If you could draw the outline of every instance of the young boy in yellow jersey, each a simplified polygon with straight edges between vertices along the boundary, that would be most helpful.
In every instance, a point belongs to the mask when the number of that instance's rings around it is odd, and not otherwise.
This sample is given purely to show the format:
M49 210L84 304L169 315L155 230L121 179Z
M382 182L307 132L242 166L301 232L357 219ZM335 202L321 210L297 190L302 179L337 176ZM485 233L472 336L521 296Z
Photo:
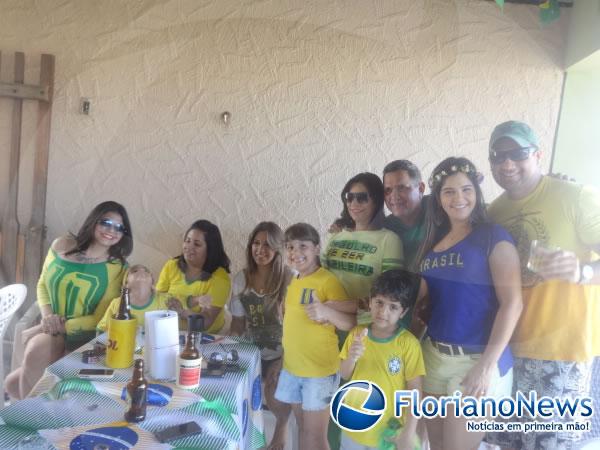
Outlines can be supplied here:
M147 267L138 264L133 266L129 269L125 284L129 288L130 304L130 309L131 313L137 320L138 326L144 326L145 312L159 310L168 309L167 304L170 295L163 293L156 293L153 286L154 282L153 276ZM102 332L106 331L108 319L117 313L120 305L120 296L112 300L103 317L99 322L97 326L97 331Z
M348 299L344 288L333 274L320 266L319 258L320 250L318 233L311 225L300 223L289 227L285 233L285 245L288 264L299 273L289 284L284 304L283 331L282 343L283 349L283 367L279 376L275 397L279 401L290 404L298 425L299 449L328 450L327 433L329 403L339 383L338 339L334 329L349 330L356 324L355 315L336 310L340 303Z
M390 420L394 421L394 391L399 390L421 390L422 380L425 370L420 344L416 337L400 325L400 321L414 304L419 286L419 277L404 270L396 269L384 272L373 284L369 303L373 322L368 326L357 326L349 334L340 353L341 362L340 375L345 379L373 381L382 389L387 399L388 406L383 416L374 427L362 432L352 432L344 430L341 443L341 450L365 450L378 448L382 439L382 435ZM392 442L397 450L414 450L416 443L417 418L405 411L400 420L403 426ZM344 402L360 408L365 399L351 391Z

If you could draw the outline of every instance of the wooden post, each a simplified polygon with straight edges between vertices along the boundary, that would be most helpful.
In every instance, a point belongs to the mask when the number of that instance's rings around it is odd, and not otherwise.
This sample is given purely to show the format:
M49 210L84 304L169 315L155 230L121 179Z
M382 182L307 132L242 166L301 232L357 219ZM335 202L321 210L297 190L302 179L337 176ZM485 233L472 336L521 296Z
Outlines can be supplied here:
M43 244L46 230L45 221L47 176L49 151L55 64L55 59L54 55L42 54L39 86L47 87L48 93L48 102L38 101L38 111L36 137L36 147L34 165L33 190L31 218L24 235L25 239L25 248L23 277L31 295L28 295L25 308L29 307L36 298L35 291L40 272L43 259Z
M14 324L36 300L36 287L42 264L45 229L45 213L51 118L55 63L54 56L45 54L41 57L40 80L39 85L24 85L25 58L22 52L15 53L14 82L0 82L0 97L12 98L13 104L9 164L8 202L0 220L0 281L3 285L18 282L26 283L28 290L28 297L9 325L5 337L5 342L0 343L10 355L12 344ZM19 163L21 156L21 142L24 99L37 102L37 108L32 200L30 221L26 228L18 222Z
M19 230L19 226L17 212L20 151L21 145L22 121L22 112L23 100L16 97L13 101L12 123L10 147L9 177L8 198L1 225L3 242L2 249L2 264L4 271L4 275L9 283L20 282L16 277L17 269L16 265L17 261L17 251ZM14 80L15 84L23 84L24 80L24 72L25 58L22 52L15 53L14 74Z

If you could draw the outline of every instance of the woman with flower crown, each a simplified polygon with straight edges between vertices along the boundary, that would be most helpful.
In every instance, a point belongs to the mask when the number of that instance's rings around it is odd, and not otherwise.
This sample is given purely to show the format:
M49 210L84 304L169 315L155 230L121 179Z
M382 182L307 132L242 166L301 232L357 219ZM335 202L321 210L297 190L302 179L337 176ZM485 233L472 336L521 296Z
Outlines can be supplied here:
M503 228L488 221L484 200L479 184L480 175L469 159L450 157L435 167L429 182L432 191L431 204L426 217L426 237L417 254L422 278L416 311L428 311L426 338L422 341L426 372L423 386L424 395L438 396L452 395L459 390L465 396L501 398L512 394L512 357L508 343L522 309L521 285L518 255L510 234ZM470 418L456 417L451 407L447 417L437 417L427 421L428 434L432 450L460 450L477 449L485 433L467 431L466 422ZM413 330L418 335L422 334L422 324L416 316L413 321Z

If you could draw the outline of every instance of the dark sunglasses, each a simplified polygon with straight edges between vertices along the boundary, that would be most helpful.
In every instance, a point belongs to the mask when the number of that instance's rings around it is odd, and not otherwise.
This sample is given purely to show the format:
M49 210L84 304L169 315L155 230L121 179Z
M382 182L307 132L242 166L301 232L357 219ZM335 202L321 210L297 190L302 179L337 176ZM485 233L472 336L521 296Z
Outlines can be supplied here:
M359 192L353 193L348 191L345 195L345 199L346 203L351 203L355 200L360 204L367 203L369 200L369 196L368 192Z
M122 224L114 221L110 219L102 219L97 222L102 228L103 228L107 230L112 230L118 233L124 234L126 230L125 226Z
M523 161L527 159L533 153L537 150L537 147L521 147L510 150L499 152L495 150L492 150L489 155L489 161L493 164L500 164L504 162L508 159L515 161Z

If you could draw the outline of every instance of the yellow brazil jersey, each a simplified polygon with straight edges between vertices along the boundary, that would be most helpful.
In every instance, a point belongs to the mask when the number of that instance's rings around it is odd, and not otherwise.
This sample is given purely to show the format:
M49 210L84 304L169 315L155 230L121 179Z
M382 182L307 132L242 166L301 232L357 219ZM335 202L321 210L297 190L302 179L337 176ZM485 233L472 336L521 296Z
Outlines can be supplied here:
M166 263L161 272L156 287L157 291L165 292L179 300L186 309L187 307L187 299L191 296L195 296L210 295L212 299L211 305L217 307L221 308L221 310L207 332L212 333L218 332L224 326L224 306L229 299L231 288L231 281L229 275L224 268L219 268L213 273L209 279L204 281L198 280L189 283L185 278L185 274L180 270L177 264L177 259L171 259ZM202 307L196 307L191 309L195 312L200 312Z
M145 322L145 312L168 309L167 304L169 296L165 293L157 293L151 295L146 304L141 306L137 306L132 304L130 306L130 311L134 318L136 318L138 326L144 326ZM112 300L103 317L97 325L97 330L104 332L107 328L107 321L111 316L115 316L118 312L121 298L118 297Z
M50 249L45 260L37 286L37 299L40 306L51 305L53 313L58 314L66 318L65 326L66 330L66 345L68 349L74 349L94 337L97 323L104 314L111 300L119 294L126 268L117 260L91 264L78 263L61 258L54 250Z
M546 246L555 247L574 252L583 264L599 259L591 249L600 247L600 193L592 188L544 176L536 189L528 196L519 200L512 200L504 193L492 203L489 210L492 220L506 228L515 239L521 263L524 308L511 342L511 347L516 355L520 357L545 360L586 361L600 354L600 329L595 322L600 315L600 285L580 285L557 280L542 280L527 268L530 244L534 238Z
M313 299L312 292L316 293L317 297L324 303L330 300L347 300L348 298L342 285L332 273L322 267L313 273L303 278L293 278L288 287L285 302L285 310L283 324L283 336L282 343L284 351L283 367L293 375L303 377L324 377L334 374L339 370L338 341L334 326L330 324L320 324L309 319L304 309Z
M363 445L371 447L377 447L382 432L386 427L389 419L394 417L394 394L396 390L405 390L407 382L425 374L425 368L420 344L416 337L404 328L399 328L396 334L387 339L379 339L372 336L371 332L364 338L365 352L357 362L351 380L368 380L377 384L384 392L387 402L387 407L381 420L372 429L362 432L351 432L344 430L353 440ZM365 326L357 326L348 335L340 353L341 360L347 359L349 350L356 335L361 333ZM359 391L350 391L343 402L360 410L366 398ZM404 423L405 415L400 420Z
M353 299L369 298L371 285L381 273L391 269L403 268L403 246L398 236L393 232L386 229L372 231L344 231L331 235L321 257L321 261L324 267L332 272L339 279L349 296Z

